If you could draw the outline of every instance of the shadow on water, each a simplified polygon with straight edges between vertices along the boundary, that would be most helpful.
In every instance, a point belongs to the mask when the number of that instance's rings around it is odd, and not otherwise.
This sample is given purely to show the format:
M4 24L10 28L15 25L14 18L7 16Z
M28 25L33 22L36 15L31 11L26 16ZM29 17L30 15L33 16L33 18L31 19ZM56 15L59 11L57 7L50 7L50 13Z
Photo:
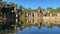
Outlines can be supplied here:
M12 33L15 34L19 31L22 31L27 28L31 29L33 25L34 26L36 27L37 25L38 29L42 29L43 27L52 28L55 26L58 26L56 27L60 28L60 25L59 24L55 24L51 22L47 22L43 23L43 21L41 22L39 23L41 24L37 23L39 24L34 24L28 23L30 24L26 23L22 22L24 21L20 21L20 22L16 24L16 21L11 21L15 19L10 20L10 19L3 21L0 23L0 34L9 34L7 33L12 34ZM48 23L49 23L49 24L48 25ZM17 26L16 27L16 25L17 25Z
M15 12L13 10L14 10L14 8L9 8L9 7L6 8L6 7L3 7L2 9L0 9L1 11L0 11L0 34L7 34L11 32L12 33L15 32L17 29L16 29L16 15ZM12 11L13 11L13 12Z
M3 21L0 25L0 33L4 33L5 34L5 33L14 32L15 29L13 28L16 27L15 24L15 22L10 22L12 21L8 22L9 21L5 22Z

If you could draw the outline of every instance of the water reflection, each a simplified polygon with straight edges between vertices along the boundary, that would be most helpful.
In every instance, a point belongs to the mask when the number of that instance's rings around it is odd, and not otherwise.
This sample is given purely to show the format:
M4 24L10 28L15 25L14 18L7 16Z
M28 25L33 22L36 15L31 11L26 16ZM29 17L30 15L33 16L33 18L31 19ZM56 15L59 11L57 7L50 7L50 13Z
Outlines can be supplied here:
M21 21L21 20L17 23L16 24L16 20L12 19L8 19L4 20L4 18L1 22L0 20L0 34L19 34L19 33L23 34L21 33L25 34L23 33L28 34L30 33L25 33L25 31L28 31L28 32L32 33L33 30L34 32L34 29L39 30L40 28L40 30L45 27L47 28L45 29L49 29L50 28L51 29L55 27L58 28L60 28L60 24L57 24L60 22L56 21L38 21L41 23L28 23L25 21ZM31 29L31 32L29 31L28 30ZM37 33L35 30L36 33L37 34L39 31ZM18 20L17 19L17 21L18 21Z

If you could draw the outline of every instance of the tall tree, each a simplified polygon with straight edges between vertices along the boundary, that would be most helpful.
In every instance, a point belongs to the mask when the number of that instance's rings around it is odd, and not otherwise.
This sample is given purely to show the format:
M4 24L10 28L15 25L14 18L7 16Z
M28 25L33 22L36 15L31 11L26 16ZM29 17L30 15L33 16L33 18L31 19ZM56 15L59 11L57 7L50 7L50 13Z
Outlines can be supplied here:
M60 14L60 8L59 6L56 10L56 14L58 11Z
M21 4L19 8L21 12L24 12L25 9Z
M10 4L8 4L10 8L12 7L16 7L14 6L18 7L18 5L11 2L8 3Z
M38 9L41 9L41 7L38 7Z
M1 7L6 7L7 3L8 2L4 2L0 1L0 7L3 8Z
M38 7L38 12L41 12L42 8L40 7Z
M31 8L28 8L28 12L31 12Z
M50 12L48 13L53 13L53 8L52 7L48 7L47 10L48 11Z

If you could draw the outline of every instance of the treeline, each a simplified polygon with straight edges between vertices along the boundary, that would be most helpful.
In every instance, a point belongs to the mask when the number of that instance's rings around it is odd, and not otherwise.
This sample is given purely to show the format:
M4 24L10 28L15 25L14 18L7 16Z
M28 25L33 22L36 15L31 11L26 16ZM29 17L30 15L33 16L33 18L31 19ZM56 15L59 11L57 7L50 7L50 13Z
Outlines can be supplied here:
M2 14L3 19L5 14L6 18L8 15L8 17L12 15L13 14L14 14L14 10L15 6L17 9L18 5L10 2L8 3L1 0L0 1L0 17ZM12 13L12 12L13 12L13 13Z
M28 8L28 9L24 7L21 5L20 4L19 9L18 6L18 5L14 3L10 2L9 3L5 2L4 2L1 0L0 1L0 8L9 6L11 8L15 6L17 7L18 9L17 8L17 12L22 12L24 15L26 12L37 11L39 9L40 9L45 12L47 13L45 14L48 14L53 13L51 14L56 13L54 14L59 13L60 13L60 7L59 7L55 9L51 8L53 7L48 7L45 9L44 9L40 7L36 8L38 9L34 9Z
M29 8L28 9L24 7L21 5L20 4L20 8L19 6L21 12L25 13L29 12L38 11L39 8L40 9L47 15L45 16L50 16L51 13L53 17L54 16L57 16L58 12L60 15L60 7L58 7L55 9L51 8L53 7L48 7L45 9L44 9L40 7L36 8L38 9L33 9Z

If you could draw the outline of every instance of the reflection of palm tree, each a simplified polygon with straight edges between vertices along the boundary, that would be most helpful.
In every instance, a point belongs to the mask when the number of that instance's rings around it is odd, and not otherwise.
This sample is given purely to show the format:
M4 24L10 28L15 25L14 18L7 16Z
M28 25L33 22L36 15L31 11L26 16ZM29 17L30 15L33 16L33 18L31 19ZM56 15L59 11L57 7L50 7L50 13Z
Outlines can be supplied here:
M52 28L54 25L51 23L47 25L47 28Z
M26 27L23 25L21 26L19 26L19 30L22 31L24 31L22 30Z
M57 23L57 27L60 28L60 24L58 25Z
M41 29L43 25L41 22L38 26L39 29Z

